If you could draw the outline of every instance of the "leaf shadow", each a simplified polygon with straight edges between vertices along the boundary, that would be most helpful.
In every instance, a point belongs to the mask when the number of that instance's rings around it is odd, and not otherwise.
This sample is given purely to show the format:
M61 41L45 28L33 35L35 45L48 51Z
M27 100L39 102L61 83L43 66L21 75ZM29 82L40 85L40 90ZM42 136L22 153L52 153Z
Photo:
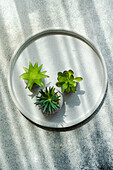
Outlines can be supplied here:
M84 95L85 93L85 91L80 89L80 84L78 84L77 88L77 92L75 93L69 92L71 93L64 93L64 100L66 104L67 105L72 108L75 106L79 106L81 104L80 100L79 95Z

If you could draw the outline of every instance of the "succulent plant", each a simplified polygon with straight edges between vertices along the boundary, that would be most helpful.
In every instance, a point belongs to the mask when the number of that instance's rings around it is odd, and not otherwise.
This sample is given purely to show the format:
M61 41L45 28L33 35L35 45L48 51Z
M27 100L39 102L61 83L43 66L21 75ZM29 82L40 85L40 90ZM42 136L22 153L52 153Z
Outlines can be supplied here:
M75 93L76 93L76 89L78 82L80 82L82 79L82 77L78 77L74 78L74 72L71 70L67 70L69 71L65 71L62 73L63 72L58 72L58 79L57 77L58 81L56 84L57 87L61 87L61 91L64 92L70 93L69 92L71 91Z
M48 71L45 71L41 72L42 66L44 65L40 65L38 68L38 63L37 61L34 65L34 67L30 61L29 63L29 68L23 67L23 68L25 71L26 72L19 76L20 80L21 79L27 80L27 84L26 88L29 88L31 91L33 84L36 84L42 87L45 86L45 85L42 80L43 79L50 76L44 74Z
M42 89L39 91L40 95L36 96L37 100L36 98L37 101L33 104L35 104L39 106L39 109L41 109L43 113L51 114L58 110L60 107L59 103L60 99L61 96L58 95L58 91L56 92L55 93L55 88L53 87L49 87L49 90L46 86L45 90Z

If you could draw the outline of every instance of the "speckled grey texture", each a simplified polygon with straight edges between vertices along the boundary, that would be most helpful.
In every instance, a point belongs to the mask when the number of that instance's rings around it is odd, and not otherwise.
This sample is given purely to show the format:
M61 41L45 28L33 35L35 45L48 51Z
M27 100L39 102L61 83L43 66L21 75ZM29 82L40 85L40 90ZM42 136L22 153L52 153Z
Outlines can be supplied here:
M113 94L113 22L113 0L104 0L100 1L96 0L42 0L0 0L0 94L1 92L0 99L0 169L5 170L113 170ZM22 116L15 106L9 94L7 83L8 66L12 55L18 45L30 35L37 32L51 27L54 28L67 28L77 32L91 39L96 46L101 52L106 62L108 73L108 88L107 93L102 105L90 119L79 126L73 128L68 131L53 131L41 128L36 126L30 122L24 117Z

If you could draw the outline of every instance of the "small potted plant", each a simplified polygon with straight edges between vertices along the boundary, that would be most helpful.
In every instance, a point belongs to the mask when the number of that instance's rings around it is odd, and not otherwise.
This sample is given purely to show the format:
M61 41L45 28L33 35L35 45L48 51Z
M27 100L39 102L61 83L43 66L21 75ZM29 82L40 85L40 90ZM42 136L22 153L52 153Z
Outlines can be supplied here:
M83 78L81 77L74 77L74 72L71 70L67 70L69 71L65 71L62 73L63 72L58 72L58 79L57 77L58 81L56 84L57 87L61 87L61 91L64 92L70 93L69 92L71 91L75 93L76 93L76 88L79 82L83 80Z
M24 80L27 85L26 84L26 88L29 88L31 90L33 87L40 86L42 87L45 86L44 82L41 80L43 79L50 76L44 74L48 71L45 71L41 72L42 66L44 65L40 65L38 68L38 62L35 62L34 67L30 61L29 63L29 68L23 67L23 68L25 71L26 72L19 76L20 79L24 79Z
M48 114L46 115L51 114L53 114L61 108L63 103L63 98L60 92L53 87L49 87L49 88L46 87L45 89L41 89L39 92L39 95L35 97L37 98L35 103L33 103L39 106L39 109L41 109L43 113Z

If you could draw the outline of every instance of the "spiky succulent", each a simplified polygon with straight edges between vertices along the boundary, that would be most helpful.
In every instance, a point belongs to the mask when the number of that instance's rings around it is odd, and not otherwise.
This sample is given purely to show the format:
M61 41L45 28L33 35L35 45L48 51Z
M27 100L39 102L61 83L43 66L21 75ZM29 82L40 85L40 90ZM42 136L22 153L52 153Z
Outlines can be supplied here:
M80 82L82 79L82 77L78 77L74 78L74 72L71 70L67 70L69 71L65 71L62 73L63 72L58 72L58 79L57 77L58 81L56 84L56 86L61 87L61 91L64 92L70 93L68 92L72 91L75 93L76 93L76 89L78 82Z
M49 87L49 90L46 86L45 90L40 89L42 90L38 91L40 92L40 96L38 95L37 97L36 95L37 101L34 103L40 107L38 108L42 110L42 112L49 114L51 114L58 110L60 107L59 103L61 95L60 97L58 94L58 92L55 92L55 88L53 87Z
M29 63L29 68L23 67L23 68L25 71L26 72L19 76L20 80L21 79L27 80L27 84L26 88L29 88L31 91L33 84L36 84L42 87L45 86L45 85L42 80L43 79L50 76L44 74L48 71L45 71L41 72L42 66L44 65L40 65L38 68L38 63L37 61L34 65L34 67L30 61Z

